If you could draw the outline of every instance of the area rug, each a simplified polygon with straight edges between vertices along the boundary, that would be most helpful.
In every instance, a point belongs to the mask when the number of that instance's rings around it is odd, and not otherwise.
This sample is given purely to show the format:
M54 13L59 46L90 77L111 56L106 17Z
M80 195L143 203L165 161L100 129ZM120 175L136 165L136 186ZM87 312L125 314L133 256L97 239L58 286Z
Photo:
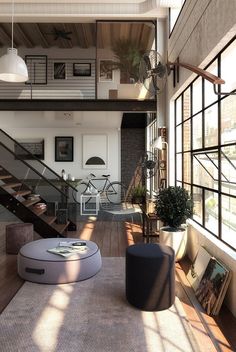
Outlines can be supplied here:
M182 306L178 298L170 309L158 312L146 312L138 310L127 302L125 296L125 258L103 258L102 270L94 277L82 282L60 285L45 285L26 282L0 316L0 350L6 352L122 352L200 352L199 348Z

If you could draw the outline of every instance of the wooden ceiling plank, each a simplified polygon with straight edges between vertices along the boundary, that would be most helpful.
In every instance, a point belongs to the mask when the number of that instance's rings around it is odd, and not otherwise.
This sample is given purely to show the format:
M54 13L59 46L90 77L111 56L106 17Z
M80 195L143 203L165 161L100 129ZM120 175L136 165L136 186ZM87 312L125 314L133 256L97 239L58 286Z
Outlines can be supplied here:
M0 42L1 42L3 46L11 46L11 36L8 35L8 32L7 34L5 30L2 26L1 24L0 26Z
M23 45L27 47L27 48L31 48L35 46L33 45L32 41L29 38L25 33L22 28L20 24L16 23L14 25L14 34L15 32L16 31L22 39L20 42L20 45Z
M41 43L40 43L43 48L49 48L49 44L47 39L46 38L44 34L41 30L39 24L35 23L34 25L33 23L33 27L39 37L41 41Z

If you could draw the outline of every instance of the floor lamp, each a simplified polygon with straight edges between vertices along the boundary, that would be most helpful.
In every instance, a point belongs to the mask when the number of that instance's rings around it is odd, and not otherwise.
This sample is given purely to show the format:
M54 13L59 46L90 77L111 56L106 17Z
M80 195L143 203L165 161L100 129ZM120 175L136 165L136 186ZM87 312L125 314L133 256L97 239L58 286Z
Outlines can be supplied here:
M159 136L152 144L151 146L156 149L161 150L163 150L163 145L166 145L166 187L168 187L168 181L169 173L168 175L169 170L168 163L168 143L165 141L163 141L161 136Z

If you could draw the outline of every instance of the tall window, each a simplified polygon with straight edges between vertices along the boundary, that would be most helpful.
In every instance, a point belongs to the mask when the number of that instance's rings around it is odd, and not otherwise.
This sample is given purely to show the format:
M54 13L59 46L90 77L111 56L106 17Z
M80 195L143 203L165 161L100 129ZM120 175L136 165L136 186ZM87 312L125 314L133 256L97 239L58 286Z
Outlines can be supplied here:
M236 251L236 95L223 95L219 96L214 93L212 84L198 76L175 101L176 167L176 183L191 191L194 203L194 214L193 219L212 234ZM216 75L220 75L226 82L221 89L228 92L236 89L236 77L232 72L236 58L236 37L214 60L206 69Z

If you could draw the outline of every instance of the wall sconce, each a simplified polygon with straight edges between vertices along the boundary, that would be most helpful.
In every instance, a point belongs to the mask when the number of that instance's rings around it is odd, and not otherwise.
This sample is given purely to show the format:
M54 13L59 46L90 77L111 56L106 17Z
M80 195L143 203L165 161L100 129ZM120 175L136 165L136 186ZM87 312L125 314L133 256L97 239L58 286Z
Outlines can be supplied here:
M13 47L13 35L14 13L14 0L12 0L12 19L11 23L12 31L12 44L11 48L8 48L7 53L0 58L0 80L8 82L24 82L28 80L28 70L25 62L21 57L17 55L17 51L18 50Z

